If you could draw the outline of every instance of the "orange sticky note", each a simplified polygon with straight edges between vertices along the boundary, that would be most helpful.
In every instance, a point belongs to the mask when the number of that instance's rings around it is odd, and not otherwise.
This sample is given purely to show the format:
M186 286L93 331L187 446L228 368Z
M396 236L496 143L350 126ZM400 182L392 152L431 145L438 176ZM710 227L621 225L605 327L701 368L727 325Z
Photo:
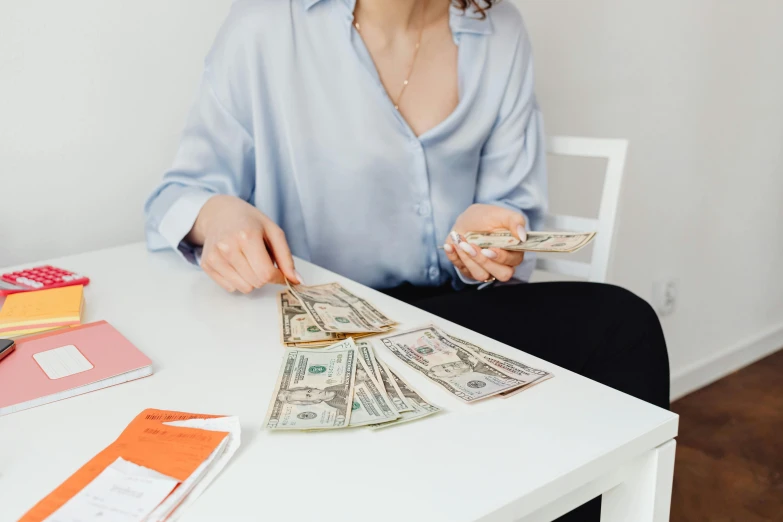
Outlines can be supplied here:
M80 323L83 310L83 286L76 285L67 287L17 293L7 297L0 312L0 335L9 335L20 331L67 326Z
M23 516L19 522L41 522L56 511L92 481L119 457L139 465L149 468L176 479L181 482L188 478L198 467L219 445L229 433L165 425L162 423L178 420L186 420L198 418L214 418L218 416L148 409L137 416L114 442L98 454Z

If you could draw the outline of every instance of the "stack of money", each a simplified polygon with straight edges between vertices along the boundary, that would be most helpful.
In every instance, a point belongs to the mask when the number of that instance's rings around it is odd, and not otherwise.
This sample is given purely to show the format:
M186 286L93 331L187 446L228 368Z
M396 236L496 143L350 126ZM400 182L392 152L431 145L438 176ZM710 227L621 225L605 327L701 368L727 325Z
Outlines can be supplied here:
M369 302L356 296L337 283L317 286L289 285L288 291L281 292L278 296L282 342L286 347L318 348L328 346L352 336L354 339L391 331L397 323L388 318Z
M425 400L406 382L376 357L371 344L365 340L356 344L350 337L323 350L286 349L283 362L264 423L268 430L318 430L357 427L363 426L378 429L416 420L436 413L442 410Z
M423 418L442 411L426 399L375 355L372 342L365 340L356 342L351 337L322 350L287 348L264 424L269 430L318 430L366 426L376 430ZM509 397L554 377L551 373L530 367L518 361L490 351L457 337L449 335L432 324L404 332L385 335L378 341L401 360L464 402L472 403L494 396Z
M509 230L498 230L491 232L472 232L465 234L466 241L481 248L498 248L511 251L523 251L557 253L572 253L579 250L591 242L596 232L577 233L567 232L528 232L526 241L522 242L511 234Z
M409 366L427 377L464 402L471 403L493 396L509 397L551 378L551 373L530 367L510 358L491 352L469 342L447 334L433 325L428 325L408 331L380 337L379 341L395 355Z

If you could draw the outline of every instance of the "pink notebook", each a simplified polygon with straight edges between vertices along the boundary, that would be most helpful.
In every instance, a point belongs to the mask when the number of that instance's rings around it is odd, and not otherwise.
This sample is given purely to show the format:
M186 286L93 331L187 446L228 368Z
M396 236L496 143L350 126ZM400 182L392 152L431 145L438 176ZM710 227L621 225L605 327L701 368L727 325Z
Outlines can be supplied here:
M101 321L72 328L21 339L16 342L16 350L0 362L0 416L86 393L151 375L152 371L151 361L106 321Z

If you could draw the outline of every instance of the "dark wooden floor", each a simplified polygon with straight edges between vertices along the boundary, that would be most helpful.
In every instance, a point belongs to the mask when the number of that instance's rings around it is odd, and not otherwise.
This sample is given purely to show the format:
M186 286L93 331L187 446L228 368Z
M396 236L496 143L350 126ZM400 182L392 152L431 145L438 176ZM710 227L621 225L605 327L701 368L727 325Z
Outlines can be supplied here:
M680 415L671 517L671 522L754 522L783 521L783 350L774 354L674 403L671 409Z

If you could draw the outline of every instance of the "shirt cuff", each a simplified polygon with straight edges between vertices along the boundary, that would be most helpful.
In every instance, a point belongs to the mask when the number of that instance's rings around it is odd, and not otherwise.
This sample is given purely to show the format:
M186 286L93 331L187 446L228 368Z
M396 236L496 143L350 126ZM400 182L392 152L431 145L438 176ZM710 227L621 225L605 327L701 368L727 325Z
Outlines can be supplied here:
M193 189L184 192L170 207L161 220L158 230L159 234L169 246L179 253L185 260L194 265L200 265L201 247L194 246L184 239L192 228L204 204L215 194L197 189Z

